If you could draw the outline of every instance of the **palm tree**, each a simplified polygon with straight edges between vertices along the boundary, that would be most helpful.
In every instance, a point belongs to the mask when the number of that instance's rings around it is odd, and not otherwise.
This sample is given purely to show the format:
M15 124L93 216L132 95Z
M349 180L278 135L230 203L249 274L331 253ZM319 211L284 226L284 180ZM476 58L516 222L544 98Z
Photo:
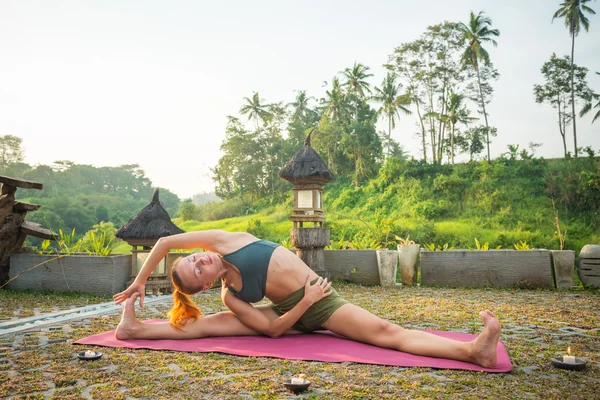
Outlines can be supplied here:
M600 94L599 94L594 93L590 94L589 102L586 104L584 106L580 112L580 117L584 116L586 114L593 108L598 108L598 110L593 118L592 123L594 123L596 119L600 118ZM592 103L593 99L599 101L594 105L592 107ZM600 72L596 72L596 74L600 75Z
M447 121L451 124L451 138L450 142L451 158L451 163L454 164L454 147L455 128L457 123L462 123L467 124L475 119L470 117L468 109L464 107L462 103L464 99L464 95L455 93L455 92L451 90L447 108L448 112L446 116Z
M477 16L471 10L469 24L459 23L458 28L463 34L468 43L462 57L463 65L471 65L475 70L477 74L481 103L486 125L487 147L487 151L488 161L490 161L489 134L489 127L482 88L479 65L481 59L485 65L489 65L490 61L488 52L482 47L482 43L487 42L491 43L497 47L497 42L491 37L498 37L501 33L496 29L490 29L492 22L490 18L483 16L483 12L479 12Z
M350 92L356 94L358 97L363 98L365 97L365 92L371 94L370 84L365 80L368 78L374 76L368 72L370 68L360 63L355 62L352 68L347 68L341 72L346 79L344 86L348 86Z
M565 18L565 25L569 30L572 38L571 59L571 100L572 106L574 142L575 152L576 159L578 155L576 129L575 98L574 83L574 51L575 37L579 34L582 24L587 33L589 30L589 21L583 13L595 14L595 11L586 5L590 0L568 0L560 4L561 7L554 13L552 21L556 18L563 17Z
M334 121L339 122L345 113L346 101L345 96L342 90L340 82L338 78L334 77L332 81L332 88L330 91L326 91L326 98L324 99L324 103L325 115L330 118Z
M400 119L400 111L406 114L411 114L411 112L406 106L413 102L409 95L398 95L402 85L396 82L397 76L389 71L382 83L381 88L375 86L375 94L371 97L376 102L381 103L381 107L376 111L380 115L385 115L388 119L388 144L391 137L391 130L395 128L396 118Z
M259 93L255 91L251 99L244 97L243 101L247 102L240 108L240 114L248 114L248 120L255 119L256 125L257 131L259 127L259 120L264 118L270 115L269 108L269 104L261 104L264 100L260 99Z
M305 91L298 91L295 101L287 104L287 106L293 110L292 119L303 120L306 114L309 109L308 105L309 101L314 99L314 97L308 97Z

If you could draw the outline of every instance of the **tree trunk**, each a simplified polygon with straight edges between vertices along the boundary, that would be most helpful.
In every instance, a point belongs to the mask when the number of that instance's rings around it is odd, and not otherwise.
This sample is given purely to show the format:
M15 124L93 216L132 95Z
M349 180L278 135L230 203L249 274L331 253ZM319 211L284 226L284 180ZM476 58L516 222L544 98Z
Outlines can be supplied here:
M432 162L437 162L437 146L436 139L435 124L431 115L434 109L433 104L433 95L431 87L431 77L428 77L428 84L429 112L430 114L429 119L430 131L432 151Z
M430 135L431 139L432 157L432 162L435 163L437 162L437 154L436 149L437 149L435 133L433 123L431 117L430 120Z
M440 165L442 163L444 147L445 132L447 124L446 122L443 122L443 124L441 127L439 139L439 147L438 152L440 161Z
M273 166L272 157L269 157L269 166L270 172L269 170L270 179L270 183L271 195L273 194L274 190L273 185L274 187L273 176Z
M442 120L441 116L445 115L446 109L446 89L445 86L442 90L441 105L441 109L439 122L438 129L438 141L437 139L438 147L437 151L438 153L438 159L440 164L444 163L443 162L443 146L444 132L445 124Z
M388 116L388 122L389 126L388 135L388 141L387 145L388 149L388 157L392 156L391 155L390 148L391 150L391 138L392 120L392 115Z
M422 132L422 142L423 158L424 162L427 162L426 149L426 130L423 121L423 119L420 113L420 109L419 105L418 98L415 97L415 101L417 108L417 112Z
M567 150L565 132L566 127L564 123L564 116L562 112L561 113L561 108L560 95L558 95L557 106L559 122L559 131L562 139L564 151L564 156L566 159L567 155Z
M574 149L574 154L576 159L578 156L577 138L576 129L576 118L575 105L574 82L574 53L575 35L576 34L572 33L572 39L571 62L571 96L573 121Z
M476 66L477 75L478 79L479 89L482 105L482 108L486 125L486 138L487 150L488 162L492 161L491 160L490 153L490 149L489 144L490 146L489 135L489 127L486 110L485 109L485 103L481 85L480 72L478 67Z
M455 127L455 123L453 122L451 122L452 127L451 134L451 162L454 166L454 139Z

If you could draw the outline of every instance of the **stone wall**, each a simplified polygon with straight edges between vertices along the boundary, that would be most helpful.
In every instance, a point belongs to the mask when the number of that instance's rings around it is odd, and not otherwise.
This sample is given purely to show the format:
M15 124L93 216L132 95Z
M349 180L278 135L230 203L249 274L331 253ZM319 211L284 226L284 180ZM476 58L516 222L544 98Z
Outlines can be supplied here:
M548 250L535 250L525 251L503 250L478 251L460 250L437 252L426 251L422 249L420 266L421 270L421 285L426 286L477 287L489 286L500 287L531 287L554 288L554 283L550 253ZM66 291L74 291L109 296L124 289L130 275L132 258L130 254L107 256L74 255L50 262L23 274L8 286L12 289L22 289ZM333 279L343 280L364 285L380 285L380 280L377 261L376 250L324 250L325 266ZM28 253L20 253L11 255L10 264L10 278L31 267L56 256L44 256ZM170 253L167 257L168 266L178 257L187 255L190 253Z
M365 285L379 285L380 281L377 261L376 250L325 250L325 265L330 273L332 279L339 279Z
M28 289L35 290L48 290L64 292L70 291L93 294L101 296L110 296L124 289L131 270L131 254L124 254L108 256L74 255L69 255L63 258L48 262L27 272L24 271L40 263L58 257L54 255L41 255L29 253L17 253L10 256L10 266L9 275L11 279L22 272L25 272L7 286L11 289L18 290Z
M526 251L506 250L473 251L469 250L429 251L422 249L420 254L421 284L425 286L468 287L483 287L487 286L498 287L549 288L555 287L552 273L551 256L549 250L530 250Z

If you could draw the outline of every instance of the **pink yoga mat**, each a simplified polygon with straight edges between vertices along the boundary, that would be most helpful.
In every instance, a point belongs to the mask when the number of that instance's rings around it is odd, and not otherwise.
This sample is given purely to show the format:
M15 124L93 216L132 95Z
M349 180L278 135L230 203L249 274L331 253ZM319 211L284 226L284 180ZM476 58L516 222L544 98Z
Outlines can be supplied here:
M442 369L457 369L497 373L510 372L513 368L507 350L500 341L497 346L498 362L496 368L484 368L474 364L458 361L414 355L394 350L386 349L345 339L328 331L321 331L310 334L286 335L276 339L263 336L215 337L184 340L119 340L114 337L114 330L77 340L74 344L139 349L165 350L189 352L217 352L241 356L270 357L297 360L309 360L327 362L351 362L403 367L428 367ZM471 341L477 335L446 331L426 331L440 336L462 341ZM157 319L147 322L163 322Z

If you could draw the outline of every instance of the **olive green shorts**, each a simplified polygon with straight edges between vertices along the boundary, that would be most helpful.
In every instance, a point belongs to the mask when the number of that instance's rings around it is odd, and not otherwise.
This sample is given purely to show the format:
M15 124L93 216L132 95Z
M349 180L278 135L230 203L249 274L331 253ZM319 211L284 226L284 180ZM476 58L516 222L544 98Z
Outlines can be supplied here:
M332 294L322 299L310 307L292 328L307 333L317 330L325 323L334 312L343 305L348 303L331 287ZM271 302L270 307L280 316L284 314L290 310L304 298L304 286L275 304ZM312 286L318 279L318 277L311 282Z

